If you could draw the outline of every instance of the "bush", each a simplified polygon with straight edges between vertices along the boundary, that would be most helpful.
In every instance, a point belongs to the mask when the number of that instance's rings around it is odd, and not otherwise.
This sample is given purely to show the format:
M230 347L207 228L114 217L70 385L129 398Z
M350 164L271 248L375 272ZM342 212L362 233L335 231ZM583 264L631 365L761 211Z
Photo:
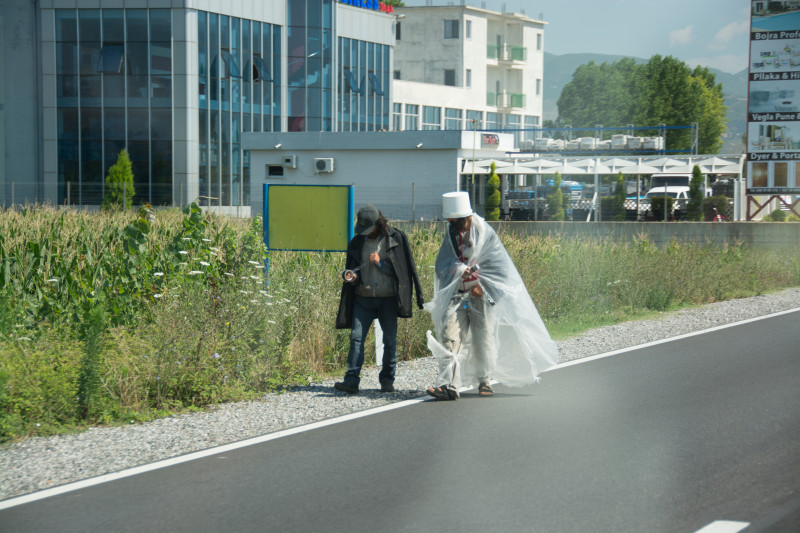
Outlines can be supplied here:
M650 207L651 215L654 221L664 221L665 216L664 205L664 196L655 196L650 199ZM673 210L675 199L671 197L666 197L668 213L673 213Z
M719 214L727 218L728 203L729 199L725 196L714 196L703 199L703 220L708 221L712 221L716 214L714 211L715 206L718 210Z
M310 376L343 371L350 332L334 328L345 254L279 251L269 252L269 286L265 286L261 221L218 218L191 209L158 211L148 233L131 233L127 241L119 238L104 256L90 248L106 232L126 233L127 217L42 210L22 214L6 212L0 218L0 265L33 252L29 245L38 235L47 238L54 222L62 230L48 243L40 242L43 258L36 268L0 272L0 431L0 441L31 435L45 435L92 423L125 423L217 403L257 397L265 392L307 382ZM739 246L721 247L671 244L660 249L643 240L624 244L514 234L501 228L499 234L553 336L629 318L643 312L756 294L772 289L800 285L800 251L773 256ZM46 279L58 275L78 302L87 302L105 282L109 265L126 265L128 281L113 286L131 291L127 314L86 313L66 300ZM443 226L418 225L408 233L426 300L432 297L435 259L442 242ZM413 318L398 321L398 350L401 361L429 355L424 332L433 327L428 313L415 312ZM41 291L51 309L61 306L63 313L47 312L34 293L16 290L19 277ZM129 245L136 250L132 265L111 260ZM366 347L367 363L374 362L374 340ZM203 275L189 275L188 263Z
M774 210L763 218L763 221L774 222L785 222L787 219L787 214L781 209L779 208Z
M500 219L500 205L501 201L500 186L500 179L496 173L496 165L493 161L491 164L491 172L487 181L485 207L485 220L496 221Z
M556 173L554 179L554 184L552 192L547 196L547 209L546 209L548 220L555 221L562 221L565 217L565 213L563 207L563 193L560 186L562 181L560 173Z

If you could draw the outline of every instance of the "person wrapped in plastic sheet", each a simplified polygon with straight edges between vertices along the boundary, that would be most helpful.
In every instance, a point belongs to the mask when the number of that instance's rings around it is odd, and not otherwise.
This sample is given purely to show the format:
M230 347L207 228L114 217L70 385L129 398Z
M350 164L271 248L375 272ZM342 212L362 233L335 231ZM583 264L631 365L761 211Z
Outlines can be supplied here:
M438 361L439 373L435 385L426 392L439 400L454 400L460 397L459 388L476 385L481 396L493 395L492 382L513 386L521 386L539 381L538 375L558 362L557 346L551 339L522 279L494 229L471 210L468 194L463 191L443 195L443 216L449 222L435 265L434 298L423 307L432 315L435 333L427 331L427 346Z

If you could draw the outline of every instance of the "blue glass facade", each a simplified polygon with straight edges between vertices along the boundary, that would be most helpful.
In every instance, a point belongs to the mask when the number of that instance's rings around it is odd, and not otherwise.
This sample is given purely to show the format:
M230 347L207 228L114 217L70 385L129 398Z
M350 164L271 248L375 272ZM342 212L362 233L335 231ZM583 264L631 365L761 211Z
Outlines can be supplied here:
M390 130L390 82L390 56L391 46L345 38L338 38L339 70L339 95L337 113L338 131L371 131Z
M135 204L168 205L197 200L204 206L229 208L250 205L250 154L242 148L242 134L248 132L378 131L390 129L391 71L391 45L336 36L337 2L333 0L287 0L284 6L270 4L263 15L273 23L248 19L255 14L250 8L227 6L228 14L199 11L185 7L156 8L43 9L54 23L53 39L44 43L45 56L54 58L53 89L43 96L47 106L54 111L50 136L54 146L49 175L60 204L101 205L107 172L123 148L128 150L134 169ZM369 35L369 31L349 27L350 36Z
M102 200L105 174L123 148L127 148L133 165L135 193L134 202L160 205L172 202L172 109L173 101L172 78L172 12L168 9L56 9L55 14L58 157L58 203L99 204Z
M281 26L205 12L198 12L198 83L199 165L198 170L199 198L202 205L225 206L238 206L249 205L250 169L248 153L241 148L241 132L280 131L282 111L281 90Z
M296 0L288 2L287 55L287 77L288 131L332 131L333 85L333 4L331 0Z

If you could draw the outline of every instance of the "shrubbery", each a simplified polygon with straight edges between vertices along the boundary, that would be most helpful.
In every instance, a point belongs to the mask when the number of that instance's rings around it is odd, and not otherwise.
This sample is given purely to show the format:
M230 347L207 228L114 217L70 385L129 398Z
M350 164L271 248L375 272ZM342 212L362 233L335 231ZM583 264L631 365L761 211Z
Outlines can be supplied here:
M88 213L47 209L0 212L0 441L27 435L48 434L87 424L127 422L221 402L252 398L288 385L307 382L308 376L341 371L347 353L349 332L333 328L345 257L343 253L269 252L269 285L263 275L267 252L262 244L260 220L237 220L205 214L195 205L184 210L141 211L130 221L131 213ZM767 290L800 285L800 251L773 257L741 246L670 245L659 249L643 239L626 245L522 235L506 232L500 235L551 332L556 337L605 323L624 320L640 313L762 293ZM432 296L434 260L441 244L443 226L428 224L408 232L426 299ZM412 319L398 321L398 349L401 360L428 355L424 332L432 326L428 313L417 311ZM375 352L367 346L368 360Z

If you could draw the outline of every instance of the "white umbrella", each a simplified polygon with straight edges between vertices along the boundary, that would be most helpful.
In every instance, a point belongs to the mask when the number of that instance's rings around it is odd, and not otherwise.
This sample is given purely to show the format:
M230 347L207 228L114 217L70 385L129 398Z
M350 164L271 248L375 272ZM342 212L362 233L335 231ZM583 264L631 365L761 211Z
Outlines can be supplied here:
M656 173L661 170L651 165L637 164L632 164L634 165L624 167L618 170L623 174L651 174Z
M732 161L728 159L724 159L716 156L712 156L714 157L707 158L697 162L698 165L710 165L711 171L709 172L714 173L718 171L714 168L717 166L728 166L735 163L738 163L738 161Z
M557 172L562 175L567 174L587 174L586 169L571 165L564 164L557 167L552 167L547 169L546 174L554 174Z
M662 172L666 171L666 167L672 167L684 165L686 164L685 161L671 158L667 157L663 157L653 160L647 162L651 165L662 167ZM671 172L674 169L670 168Z
M507 174L508 175L535 174L541 173L539 169L534 168L517 164L512 165L504 167L497 167L496 173L499 175Z
M636 162L628 159L616 158L617 157L605 160L600 163L607 166L611 168L612 174L617 167L625 167L630 166L636 164Z

